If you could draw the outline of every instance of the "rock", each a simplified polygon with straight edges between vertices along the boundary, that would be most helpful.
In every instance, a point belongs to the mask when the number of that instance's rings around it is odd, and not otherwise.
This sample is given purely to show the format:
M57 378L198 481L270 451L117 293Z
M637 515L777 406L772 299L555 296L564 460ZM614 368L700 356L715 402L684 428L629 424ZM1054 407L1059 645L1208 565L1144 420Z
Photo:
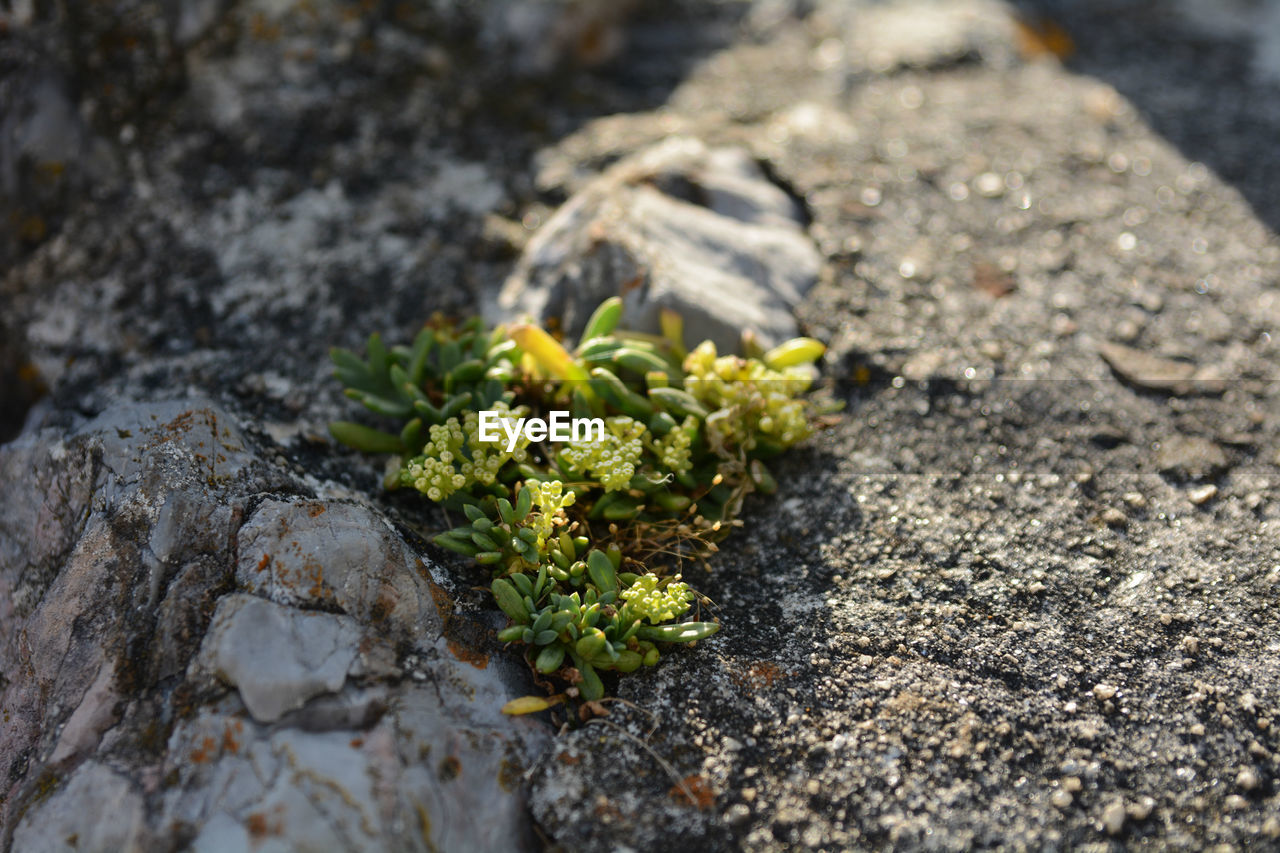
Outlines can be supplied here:
M1122 832L1127 817L1123 800L1113 800L1103 810L1101 818L1103 827L1108 835L1115 836Z
M507 57L513 70L525 75L543 75L562 65L596 66L615 58L625 44L628 19L639 4L634 0L588 0L566 4L536 0L516 0L492 5L477 15L484 25L478 42L497 56Z
M415 568L418 560L380 514L358 505L300 500L286 501L268 499L259 504L239 530L236 578L241 586L278 603L311 608L337 607L363 621L378 624L384 634L398 641L421 641L439 635L440 624L427 583Z
M0 211L6 226L0 230L0 265L8 267L24 249L40 242L55 229L70 202L96 181L109 175L114 164L107 146L90 132L77 109L68 73L27 33L13 33L0 40L0 152Z
M206 665L236 688L253 718L261 722L276 722L285 712L297 709L314 696L340 689L357 658L361 636L354 620L325 613L309 613L285 607L251 596L233 595L221 599L205 640Z
M1198 506L1206 503L1213 499L1218 493L1218 487L1211 483L1191 488L1187 493L1188 499L1194 504Z
M13 849L27 851L53 851L65 849L139 851L151 848L153 843L146 826L143 796L137 785L97 760L84 763L46 800L33 807L20 821L12 836Z
M1155 460L1161 473L1175 482L1199 481L1219 476L1228 466L1228 459L1220 446L1208 439L1199 436L1173 435L1162 441Z
M1211 369L1198 367L1191 363L1164 358L1118 343L1105 342L1099 345L1099 351L1105 361L1120 378L1133 385L1146 389L1180 395L1197 394L1222 394L1227 386Z
M1237 786L1246 791L1252 791L1258 788L1261 783L1260 779L1256 771L1251 768L1244 768L1237 775L1235 781Z
M704 777L663 774L660 796L641 796L628 788L627 781L657 769L647 751L632 749L625 734L605 725L589 725L563 736L538 768L530 806L540 825L571 849L594 849L607 837L627 837L633 849L659 849L677 826L683 839L715 849L725 848L729 836L720 820L706 821L699 812L714 804L714 792L710 790ZM731 814L739 829L763 804L745 789L742 793L751 806L740 804ZM607 823L591 819L600 810L611 816ZM691 804L686 789L692 793L694 800ZM666 750L659 746L659 756Z
M1129 818L1138 821L1146 820L1151 814L1155 807L1155 800L1150 796L1143 796L1136 801L1129 804L1126 808L1126 813Z
M657 333L660 308L670 308L683 314L687 341L713 340L722 352L736 350L743 329L754 329L766 346L797 334L791 311L817 279L822 260L803 228L801 211L785 192L771 182L746 152L731 148L710 148L696 139L675 137L619 162L572 197L529 242L516 268L487 310L492 319L555 318L570 336L577 335L600 300L621 294L626 304L625 323L630 328Z
M190 823L201 828L194 847L213 850L243 836L278 839L290 848L330 849L352 843L361 849L452 849L480 850L527 849L523 829L527 823L520 797L511 795L520 771L514 759L511 721L496 714L489 718L492 728L457 728L454 704L442 705L434 686L413 686L397 691L395 706L377 721L358 730L311 731L290 727L269 729L237 716L210 711L179 725L170 741L165 772L179 781L165 801L163 823ZM488 702L498 698L483 689L476 700ZM514 730L529 730L529 724L517 722ZM219 790L215 799L207 789Z
M47 849L71 837L84 849L136 850L189 844L212 851L250 841L300 848L400 849L417 844L443 849L528 849L530 834L520 774L542 750L549 734L540 722L502 717L503 703L529 689L515 669L466 644L445 622L465 621L409 544L372 508L325 499L274 460L223 409L203 399L154 403L121 403L77 427L28 432L0 451L0 658L6 664L0 699L7 723L0 732L0 766L6 771L0 822L12 831L16 849Z
M1185 16L1190 26L1203 31L1253 42L1252 49L1251 69L1258 79L1273 84L1280 82L1280 7L1272 3L1258 2L1215 3L1204 0L1178 0L1170 5L1178 12Z
M934 69L985 56L995 59L1007 59L1012 52L1014 30L1007 11L988 0L965 0L943 3L932 0L909 0L904 2L874 6L861 12L848 32L847 62L851 69L884 73L904 69Z
M1106 507L1100 514L1100 520L1110 527L1125 527L1128 523L1128 518L1126 514L1117 507Z

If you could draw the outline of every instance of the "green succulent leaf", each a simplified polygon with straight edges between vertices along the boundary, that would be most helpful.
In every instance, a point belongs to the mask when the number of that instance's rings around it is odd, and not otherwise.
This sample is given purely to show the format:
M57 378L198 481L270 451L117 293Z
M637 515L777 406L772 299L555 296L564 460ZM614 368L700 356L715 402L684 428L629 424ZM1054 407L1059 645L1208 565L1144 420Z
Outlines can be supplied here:
M575 645L576 652L584 658L593 658L603 651L608 641L603 631L593 627L585 631Z
M521 596L510 582L501 578L492 581L491 590L495 600L501 610L514 621L522 624L528 622L530 614Z
M636 632L635 636L641 639L659 642L686 643L704 639L716 633L720 627L718 623L708 622L688 622L656 626L641 626Z
M552 611L548 609L541 612L531 625L532 630L536 632L540 632L548 630L552 623L553 616Z
M616 572L613 563L603 551L593 550L588 554L588 571L592 580L600 591L607 592L616 592L618 588L618 582Z
M514 642L518 642L522 639L524 631L524 626L520 625L513 625L498 632L497 636L500 641L505 643Z
M400 453L404 446L400 437L353 422L337 421L329 424L329 431L336 440L353 448L370 453Z
M440 547L468 556L475 556L479 553L479 549L469 540L458 537L451 532L447 532L433 537L433 542Z
M522 596L532 596L533 592L533 583L529 577L522 573L517 573L510 576L510 580Z
M579 690L583 698L588 701L597 701L603 697L604 693L603 683L593 667L588 663L582 661L577 664L582 680L579 685Z
M549 674L559 669L563 662L565 655L565 649L563 645L556 644L545 646L538 655L535 664L536 669L543 674Z
M522 489L517 497L516 503L514 509L515 518L522 519L528 515L532 508L532 491L527 487Z
M813 363L822 356L825 351L825 345L812 338L801 337L789 340L766 352L761 359L769 368L776 370Z
M618 653L618 659L613 663L613 668L620 672L627 673L632 672L639 668L643 662L643 656L634 651L627 650Z
M593 338L609 335L616 327L620 321L623 311L623 303L621 298L615 296L604 300L595 310L588 320L581 337L581 342L585 343Z
M705 419L711 413L693 395L681 389L672 387L653 387L648 390L648 397L676 418L691 415Z

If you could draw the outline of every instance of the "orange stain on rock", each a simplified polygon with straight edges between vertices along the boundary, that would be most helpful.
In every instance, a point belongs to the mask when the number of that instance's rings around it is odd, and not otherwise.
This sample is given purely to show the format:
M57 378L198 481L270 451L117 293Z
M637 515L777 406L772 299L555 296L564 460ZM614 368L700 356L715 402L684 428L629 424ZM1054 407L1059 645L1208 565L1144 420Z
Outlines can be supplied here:
M687 804L693 805L700 810L705 810L711 807L715 801L715 793L705 776L697 773L686 777L682 780L682 784L672 786L668 792L671 797Z
M1029 18L1018 16L1015 19L1018 47L1024 59L1033 59L1049 55L1061 60L1069 58L1076 50L1074 42L1070 35L1063 27L1052 20L1043 17Z
M471 648L458 641L447 638L446 643L451 652L459 659L479 669L484 669L488 666L489 658L485 653Z
M458 629L457 620L454 610L454 603L445 590L437 584L428 579L428 584L436 610L440 616L447 647L459 659L479 669L484 669L488 666L489 658L487 654L472 647Z

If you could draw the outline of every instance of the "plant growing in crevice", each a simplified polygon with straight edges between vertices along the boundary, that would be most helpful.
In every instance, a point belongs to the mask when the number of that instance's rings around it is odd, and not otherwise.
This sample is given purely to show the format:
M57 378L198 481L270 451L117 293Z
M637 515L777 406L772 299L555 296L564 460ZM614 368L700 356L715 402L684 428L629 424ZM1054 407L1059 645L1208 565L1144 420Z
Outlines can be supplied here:
M351 398L398 425L391 432L347 421L329 425L335 439L364 451L395 454L384 483L387 488L410 488L462 516L463 523L434 537L438 545L473 558L492 572L491 592L511 624L498 634L504 642L523 644L531 667L569 688L548 700L526 697L507 708L516 713L538 710L569 696L595 701L604 695L601 671L629 672L656 664L665 644L694 642L718 631L716 621L682 621L700 599L678 574L684 560L704 558L735 524L745 495L755 491L770 493L778 487L765 461L808 436L822 408L808 395L824 345L809 338L796 338L764 353L746 343L747 356L721 355L709 340L686 350L680 316L664 311L660 336L620 331L621 299L601 303L572 350L536 325L484 328L478 319L457 325L435 320L422 329L409 346L388 347L373 334L364 358L341 348L332 351L335 373ZM567 409L576 418L601 419L603 435L531 442L527 435L485 435L480 412L511 420Z

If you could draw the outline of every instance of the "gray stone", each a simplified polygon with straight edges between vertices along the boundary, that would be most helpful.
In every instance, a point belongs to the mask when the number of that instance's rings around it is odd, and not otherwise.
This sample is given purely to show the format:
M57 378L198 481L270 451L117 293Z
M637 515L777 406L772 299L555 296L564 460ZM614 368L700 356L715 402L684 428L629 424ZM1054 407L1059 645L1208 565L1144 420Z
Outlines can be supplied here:
M317 732L291 728L268 729L235 715L207 713L178 726L170 743L168 772L179 779L165 799L162 825L192 824L201 828L194 847L213 850L247 836L271 849L333 849L335 845L371 849L495 851L526 848L525 817L521 799L511 793L519 787L520 739L532 737L540 744L544 737L530 721L495 720L495 726L459 726L452 709L443 708L434 687L410 687L398 692L395 710L359 730Z
M488 311L493 319L556 318L569 335L577 335L598 303L613 295L624 297L626 327L657 333L661 308L670 308L684 315L687 341L712 339L722 352L737 350L743 329L754 329L766 346L797 334L791 311L817 279L822 260L804 230L796 203L767 177L744 150L708 147L697 139L675 137L616 164L573 196L530 240L516 268Z
M905 0L895 3L825 3L824 12L847 17L845 38L840 57L851 71L884 73L908 69L937 69L978 57L1006 60L1010 58L1013 24L1005 7L991 0Z
M134 783L102 763L90 761L81 765L60 789L25 815L12 835L12 849L37 853L69 850L116 851L135 853L152 848L145 818L143 796Z
M264 500L240 529L238 537L237 581L242 587L279 603L311 608L335 606L365 622L379 624L388 636L414 642L439 635L440 624L426 580L419 572L420 562L380 515L367 507L318 501L289 501Z
M71 94L70 76L50 55L50 49L25 32L8 33L0 47L0 66L6 69L0 80L0 210L6 226L0 229L0 264L7 266L26 248L41 241L53 229L70 201L112 172L113 163L108 147L87 128ZM0 13L0 28L5 24Z
M376 510L320 497L264 453L228 413L205 399L118 405L75 427L34 431L0 449L0 701L0 764L6 771L0 823L16 849L140 850L191 843L198 849L226 849L246 841L265 849L527 849L530 839L521 774L545 745L549 733L541 722L503 717L502 704L529 689L518 670L446 631L439 605L454 622L465 621L417 554ZM270 554L271 569L254 570Z
M1222 448L1211 440L1199 436L1171 435L1161 442L1156 461L1160 471L1175 481L1199 481L1216 477L1228 467L1228 459Z
M1165 358L1117 343L1105 342L1098 347L1102 357L1117 375L1131 384L1148 389L1182 395L1195 393L1220 394L1226 390L1226 384L1213 369L1198 367L1192 363Z
M255 720L272 723L288 711L299 708L311 697L340 689L357 657L360 632L353 620L325 613L302 612L250 596L234 595L221 598L205 641L206 664L235 687Z

